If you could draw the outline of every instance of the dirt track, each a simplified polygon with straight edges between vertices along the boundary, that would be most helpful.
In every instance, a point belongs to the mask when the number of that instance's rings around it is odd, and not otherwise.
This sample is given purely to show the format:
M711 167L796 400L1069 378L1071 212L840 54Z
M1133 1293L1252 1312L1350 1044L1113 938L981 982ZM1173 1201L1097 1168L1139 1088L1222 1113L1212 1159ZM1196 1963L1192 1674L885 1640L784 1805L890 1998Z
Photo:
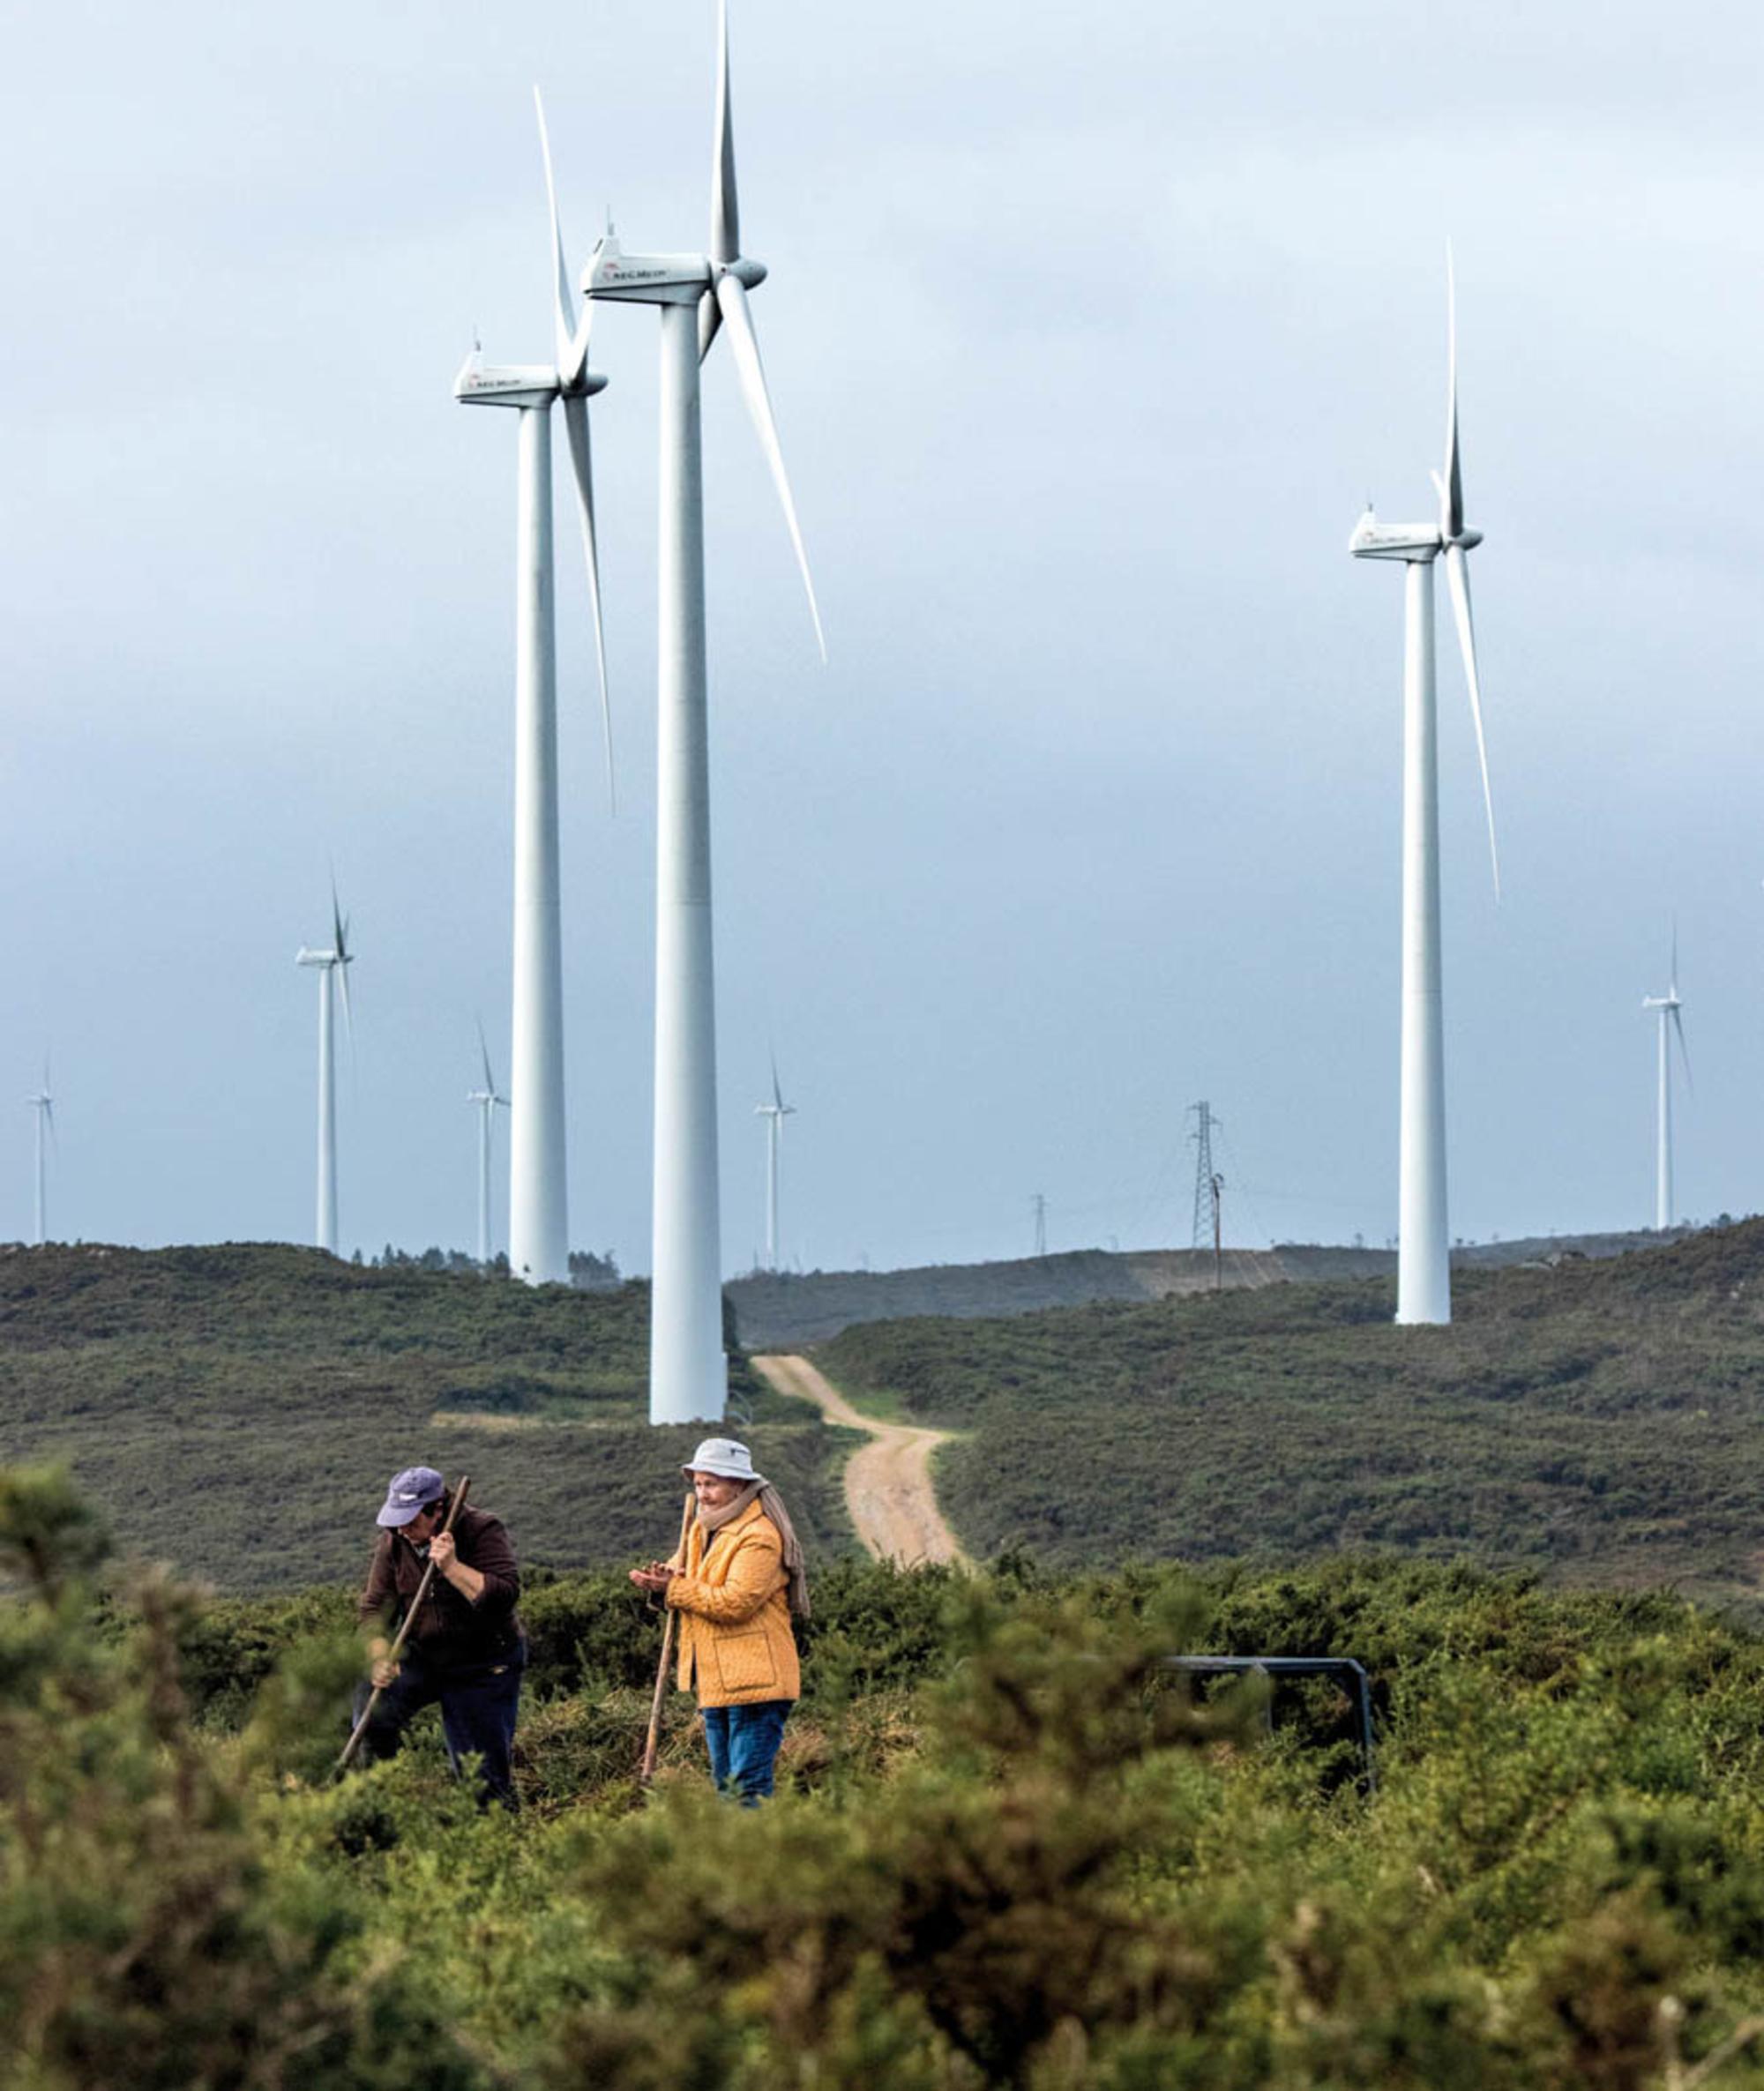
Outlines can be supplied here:
M751 1364L781 1393L814 1401L832 1422L868 1433L873 1441L853 1454L845 1471L847 1506L862 1544L875 1557L910 1566L920 1562L960 1563L966 1559L938 1506L930 1470L931 1455L949 1434L927 1428L874 1422L860 1414L805 1358L793 1355L752 1356Z

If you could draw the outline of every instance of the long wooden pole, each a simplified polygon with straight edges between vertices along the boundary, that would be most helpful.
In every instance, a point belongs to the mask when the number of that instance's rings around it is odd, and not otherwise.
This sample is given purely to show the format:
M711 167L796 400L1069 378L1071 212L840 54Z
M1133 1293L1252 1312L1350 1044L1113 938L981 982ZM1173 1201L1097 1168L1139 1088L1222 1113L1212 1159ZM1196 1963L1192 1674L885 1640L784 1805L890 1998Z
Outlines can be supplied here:
M662 1643L644 1751L639 1774L639 1785L647 1786L653 1778L659 1745L662 1719L676 1616L675 1609L667 1609ZM684 1502L676 1558L684 1569L687 1539L696 1505L695 1495L689 1492Z
M394 1664L425 1598L437 1568L431 1557L426 1566L415 1596L406 1613L385 1660ZM384 1688L376 1684L336 1763L334 1772L340 1773L348 1765L370 1721ZM462 1475L441 1531L451 1535L459 1511L465 1504L470 1484L469 1475Z

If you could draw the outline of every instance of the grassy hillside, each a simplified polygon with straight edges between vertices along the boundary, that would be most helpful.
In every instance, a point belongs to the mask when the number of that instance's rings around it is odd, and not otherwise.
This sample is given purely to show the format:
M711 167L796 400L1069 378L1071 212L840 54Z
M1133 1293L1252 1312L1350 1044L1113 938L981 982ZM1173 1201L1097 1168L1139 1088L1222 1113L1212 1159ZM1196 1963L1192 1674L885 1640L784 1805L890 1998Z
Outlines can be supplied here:
M370 1270L284 1245L231 1245L156 1251L64 1247L0 1252L0 1454L13 1460L65 1459L125 1544L228 1590L283 1588L360 1572L385 1477L416 1461L474 1475L474 1498L506 1517L527 1561L565 1568L646 1556L676 1530L680 1491L676 1467L699 1432L651 1430L645 1421L648 1292L639 1284L609 1291L537 1288L411 1268ZM836 1473L845 1445L811 1409L775 1395L736 1362L731 1386L759 1456L823 1553L850 1544Z
M1764 1222L1750 1221L1611 1261L1459 1273L1451 1328L1394 1328L1389 1282L1280 1288L1144 1304L1101 1305L996 1321L918 1320L855 1326L816 1351L818 1363L851 1393L886 1393L916 1417L964 1434L939 1457L938 1491L966 1546L982 1558L1013 1544L1067 1565L1125 1556L1293 1559L1372 1547L1535 1567L1556 1580L1626 1585L1668 1582L1748 1602L1759 1594L1764 1546Z
M700 1741L676 1704L657 1788L634 1787L656 1625L615 1576L567 1578L541 1592L518 1770L524 1811L479 1816L444 1775L430 1714L400 1759L333 1784L328 1771L360 1646L315 1629L341 1594L210 1609L151 1577L93 1601L92 1533L55 1482L0 1471L0 1566L22 1593L0 1609L1 2085L24 2091L148 2091L248 2083L267 2091L772 2091L857 2085L911 2091L1684 2091L1764 2087L1764 1642L1665 1598L1547 1597L1519 1584L1405 1563L1192 1585L1172 1570L1071 1579L842 1567L824 1578L776 1802L756 1816L708 1796ZM1170 1651L1293 1648L1360 1655L1373 1668L1381 1722L1378 1795L1362 1794L1332 1689L1284 1693L1265 1736L1253 1691L1193 1702L1162 1659Z
M925 1316L991 1318L1106 1301L1145 1301L1215 1289L1216 1278L1228 1288L1392 1276L1397 1262L1394 1251L1285 1243L1267 1251L1227 1250L1218 1273L1211 1251L1074 1251L1021 1259L914 1267L882 1272L757 1272L726 1285L742 1342L750 1350L788 1349L826 1340L856 1323ZM1488 1268L1576 1257L1611 1257L1660 1244L1660 1234L1608 1234L1527 1239L1458 1247L1451 1254L1454 1269Z

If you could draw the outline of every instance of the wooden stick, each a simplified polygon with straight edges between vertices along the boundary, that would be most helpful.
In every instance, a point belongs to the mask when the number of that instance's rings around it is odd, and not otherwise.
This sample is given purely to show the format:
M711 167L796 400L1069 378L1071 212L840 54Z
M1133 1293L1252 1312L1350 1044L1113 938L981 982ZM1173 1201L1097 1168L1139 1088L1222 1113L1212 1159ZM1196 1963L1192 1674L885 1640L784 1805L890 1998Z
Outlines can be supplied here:
M639 1784L647 1787L653 1778L659 1745L661 1726L676 1614L675 1608L667 1608L662 1644L643 1757L639 1773ZM695 1494L689 1492L684 1502L679 1540L676 1553L680 1565L684 1570L688 1534L696 1505Z
M394 1665L428 1592L437 1568L432 1557L428 1561L415 1596L407 1609L385 1660ZM334 1772L340 1774L348 1765L368 1725L384 1688L376 1684L335 1765ZM459 1510L464 1505L470 1486L469 1475L463 1475L454 1493L442 1532L451 1535Z

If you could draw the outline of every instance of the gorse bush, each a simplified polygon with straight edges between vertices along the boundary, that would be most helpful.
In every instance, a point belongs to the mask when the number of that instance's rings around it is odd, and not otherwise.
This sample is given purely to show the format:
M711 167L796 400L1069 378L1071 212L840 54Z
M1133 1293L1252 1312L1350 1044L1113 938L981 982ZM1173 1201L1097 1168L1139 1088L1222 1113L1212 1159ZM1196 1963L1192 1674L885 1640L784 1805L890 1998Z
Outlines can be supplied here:
M561 1577L534 1594L535 1653L517 1766L523 1813L478 1812L425 1716L400 1759L336 1781L329 1774L360 1657L345 1592L217 1606L159 1575L110 1572L93 1522L62 1475L21 1472L0 1481L0 2084L9 2091L325 2091L430 2086L546 2091L806 2091L856 2084L897 2091L1185 2090L1672 2091L1764 2086L1752 2020L1764 2008L1764 1642L1674 1598L1550 1594L1524 1581L1401 1563L1195 1578L1164 1565L1066 1578L1020 1557L977 1578L842 1565L819 1579L804 1698L787 1732L779 1800L756 1814L713 1798L692 1724L674 1704L656 1787L635 1783L659 1625L613 1577ZM1366 1659L1381 1706L1378 1796L1344 1774L1342 1707L1327 1686L1277 1693L1268 1736L1253 1685L1191 1697L1167 1654L1284 1651Z
M341 1972L353 1923L339 1904L317 1901L266 1870L250 1820L250 1795L237 1768L196 1735L184 1696L180 1651L196 1599L155 1573L138 1577L120 1597L131 1625L121 1637L100 1635L88 1576L100 1561L92 1527L60 1475L12 1473L0 1490L0 1557L26 1587L0 1618L0 2022L8 2028L0 2079L35 2091L111 2087L380 2087L420 2080L464 2091L492 2080L393 1964Z

